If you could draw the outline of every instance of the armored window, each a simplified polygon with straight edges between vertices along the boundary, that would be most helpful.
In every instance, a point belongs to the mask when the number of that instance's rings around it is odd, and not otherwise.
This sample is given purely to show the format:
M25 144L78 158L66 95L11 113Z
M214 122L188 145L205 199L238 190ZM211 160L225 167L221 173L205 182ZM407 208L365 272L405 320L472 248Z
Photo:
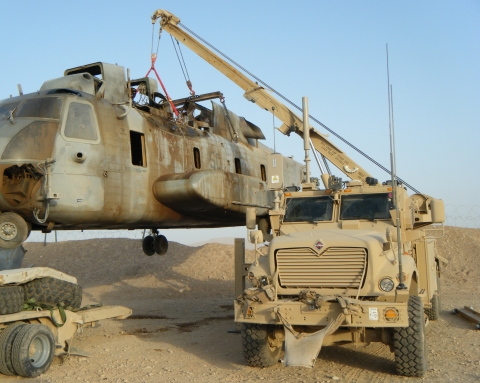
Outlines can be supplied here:
M194 147L193 149L194 159L194 164L196 169L200 169L201 167L201 163L200 150L198 148Z
M81 141L99 141L99 137L97 131L96 121L93 108L89 103L71 102L69 106L68 113L64 126L63 133L66 138Z
M241 163L239 158L235 158L235 172L238 174L242 174Z
M390 210L392 207L391 197L387 193L378 194L356 195L342 196L340 210L340 220L356 220L363 219L367 220L384 219L391 219Z
M289 198L286 202L286 212L284 218L284 222L300 222L331 221L333 216L333 200L328 196L320 196L322 197Z
M266 181L266 172L265 167L262 163L262 165L260 165L261 175L261 179L264 181Z
M143 133L138 132L134 131L130 131L131 149L131 154L132 164L138 166L146 167L146 160L145 141L145 137Z

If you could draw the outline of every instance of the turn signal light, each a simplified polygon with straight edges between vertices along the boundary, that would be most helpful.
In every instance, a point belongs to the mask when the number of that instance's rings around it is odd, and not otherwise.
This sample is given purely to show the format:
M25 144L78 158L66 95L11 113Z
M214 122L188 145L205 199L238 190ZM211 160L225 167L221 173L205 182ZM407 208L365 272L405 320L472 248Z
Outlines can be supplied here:
M386 309L384 312L384 317L386 321L390 322L397 321L399 317L399 313L398 312L396 309L390 308L391 309Z

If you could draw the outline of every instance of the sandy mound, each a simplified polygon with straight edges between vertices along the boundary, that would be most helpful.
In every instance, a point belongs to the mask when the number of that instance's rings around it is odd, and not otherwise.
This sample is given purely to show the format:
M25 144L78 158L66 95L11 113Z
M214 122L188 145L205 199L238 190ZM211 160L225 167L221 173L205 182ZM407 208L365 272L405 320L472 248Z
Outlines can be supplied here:
M183 295L191 298L208 297L234 297L234 246L215 243L211 243L198 247L193 247L171 242L166 256L145 256L141 248L141 241L130 239L111 239L107 238L53 243L28 243L24 246L28 251L22 265L48 266L76 276L86 291L95 290L90 296L93 300L100 299L105 303L113 302L120 296L132 299L139 296L146 298L176 298ZM476 289L480 275L478 260L480 252L480 230L445 227L445 237L437 241L437 248L440 255L448 260L449 264L442 269L442 286L449 286L460 283ZM247 257L253 257L254 251L247 251Z

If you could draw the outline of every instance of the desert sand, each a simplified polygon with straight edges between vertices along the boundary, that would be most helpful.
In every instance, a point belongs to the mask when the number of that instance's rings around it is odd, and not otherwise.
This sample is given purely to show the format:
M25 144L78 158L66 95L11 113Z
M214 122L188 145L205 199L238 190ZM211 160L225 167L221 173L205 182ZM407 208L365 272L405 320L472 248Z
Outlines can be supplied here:
M249 367L244 362L241 347L241 334L228 332L235 329L233 318L234 280L234 246L212 243L195 248L172 242L166 255L147 257L142 253L140 240L122 239L98 239L52 243L27 243L23 266L47 266L75 275L84 289L83 305L101 302L106 305L123 305L133 309L133 315L127 320L105 320L74 338L73 346L87 353L90 357L70 356L64 359L56 358L46 374L34 379L0 376L1 383L34 382L130 382L334 382L480 382L480 331L471 323L451 313L452 309L468 305L480 310L480 230L447 227L444 238L437 241L438 253L450 262L442 271L441 281L443 306L440 320L430 322L427 328L427 341L429 368L425 378L406 378L395 375L394 358L388 347L377 342L363 348L350 345L323 347L313 369L285 367L280 363L273 367L264 369Z

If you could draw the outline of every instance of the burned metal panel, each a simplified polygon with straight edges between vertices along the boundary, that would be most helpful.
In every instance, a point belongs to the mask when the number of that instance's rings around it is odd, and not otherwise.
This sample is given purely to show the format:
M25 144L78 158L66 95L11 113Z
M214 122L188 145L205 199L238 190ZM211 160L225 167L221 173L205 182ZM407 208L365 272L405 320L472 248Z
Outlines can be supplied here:
M243 175L225 172L218 170L208 170L179 174L163 175L154 183L153 192L158 201L174 210L187 214L203 214L207 212L211 219L233 223L231 220L233 216L227 213L240 213L244 214L247 206L266 206L269 202L267 197L265 184L257 179ZM265 213L266 209L259 209L259 214ZM239 201L243 204L235 203Z
M104 98L115 104L127 103L129 100L127 91L124 66L121 66L100 62L90 64L81 66L75 68L67 69L64 73L65 76L83 73L89 73L94 76L100 76L105 81L106 85L104 93Z
M241 119L245 120L238 116L233 112L227 109L223 106L216 103L212 101L213 121L213 133L225 138L230 141L236 141L248 144L246 137L245 137L241 128Z
M40 89L41 91L46 90L62 88L68 89L72 89L91 94L91 95L95 95L95 87L94 78L91 74L87 73L80 73L67 76L45 81Z

